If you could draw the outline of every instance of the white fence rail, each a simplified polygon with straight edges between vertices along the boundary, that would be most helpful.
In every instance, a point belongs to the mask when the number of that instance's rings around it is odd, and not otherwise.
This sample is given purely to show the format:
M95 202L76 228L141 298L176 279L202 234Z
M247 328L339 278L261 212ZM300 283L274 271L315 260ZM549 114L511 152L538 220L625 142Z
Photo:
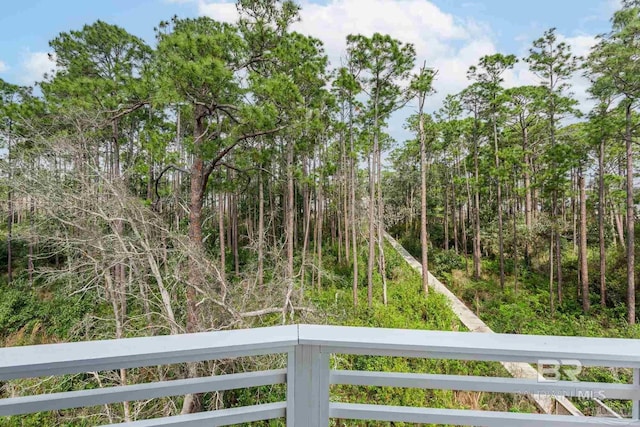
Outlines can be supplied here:
M284 402L229 409L118 424L132 426L216 426L286 417L287 426L310 427L328 426L331 418L401 422L485 426L552 426L611 425L640 426L640 340L510 335L301 325L183 335L19 347L0 349L0 381L22 378L222 359L233 357L283 353L288 355L287 369L244 373L58 393L0 399L0 416L16 415L196 393L200 393L275 384L286 384L287 396ZM632 401L633 414L630 419L406 407L330 402L331 384L381 386L526 394L546 394L590 397L596 394L602 398ZM330 370L330 354L354 354L485 361L537 363L541 361L596 366L632 368L634 373L632 384L595 383L449 375Z
M429 273L429 287L444 296L450 304L452 310L464 325L472 332L493 333L492 329L485 323L436 277ZM579 410L567 397L556 394L549 395L528 395L544 413L551 414L557 413L580 416L584 415ZM519 378L537 380L540 376L537 370L528 364L520 362L502 362L503 367L514 377ZM390 234L385 233L384 237L412 268L422 275L422 264L415 258L397 241ZM597 410L601 413L605 413L609 416L620 418L621 417L597 397L590 400L597 406Z

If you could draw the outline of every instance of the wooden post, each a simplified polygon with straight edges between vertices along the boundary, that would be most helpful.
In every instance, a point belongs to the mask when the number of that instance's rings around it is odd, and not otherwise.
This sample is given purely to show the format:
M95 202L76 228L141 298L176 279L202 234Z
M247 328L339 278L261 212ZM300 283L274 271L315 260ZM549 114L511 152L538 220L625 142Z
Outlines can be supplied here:
M299 345L288 355L287 400L287 426L292 427L296 426L325 427L329 425L329 384L330 380L329 363L329 354L321 352L320 346L308 345Z

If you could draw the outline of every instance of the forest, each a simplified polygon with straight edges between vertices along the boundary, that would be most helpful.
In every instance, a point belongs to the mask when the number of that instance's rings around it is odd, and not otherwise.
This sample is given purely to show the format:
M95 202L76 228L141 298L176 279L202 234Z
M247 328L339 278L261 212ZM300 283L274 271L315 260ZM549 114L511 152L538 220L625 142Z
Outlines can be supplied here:
M428 269L441 279L498 332L627 337L639 338L637 303L635 156L638 152L640 80L640 0L625 0L611 18L611 27L585 57L577 57L552 27L533 42L526 57L500 53L482 57L467 72L468 86L459 93L448 94L437 112L424 108L440 72L418 57L413 45L384 34L348 35L340 64L330 64L321 40L290 30L299 17L300 7L291 0L237 0L238 21L231 24L207 18L172 18L157 25L153 46L118 26L99 21L59 34L49 42L56 69L31 88L0 80L0 197L5 218L0 226L0 340L3 346L186 333L304 322L452 330L459 326L443 298L429 290ZM155 413L174 414L242 404L261 393L228 392L186 396L2 420L0 425L75 425L136 420ZM231 372L244 366L280 363L259 359L83 374L59 380L0 383L0 397L36 390L127 384L146 379L195 377L210 372ZM386 232L396 237L422 263L425 275L415 278L384 240ZM523 62L539 81L535 86L505 87L504 74ZM576 74L588 78L593 110L582 114L570 83ZM390 117L403 108L412 108L404 127L414 136L408 141L395 141L388 128ZM415 403L436 391L400 394L398 399ZM526 402L493 400L491 404L522 408ZM364 391L344 388L343 395L360 396ZM466 372L492 368L471 363ZM384 363L356 358L343 363ZM269 389L266 400L283 392ZM443 403L455 397L437 394Z

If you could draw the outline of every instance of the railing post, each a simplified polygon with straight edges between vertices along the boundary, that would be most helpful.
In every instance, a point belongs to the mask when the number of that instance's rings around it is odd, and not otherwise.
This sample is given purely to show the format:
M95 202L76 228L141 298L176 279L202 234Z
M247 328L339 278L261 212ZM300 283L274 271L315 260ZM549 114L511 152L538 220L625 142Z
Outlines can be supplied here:
M288 354L287 385L287 427L327 427L329 423L329 354L321 352L320 346L306 345L298 345L293 351Z
M640 399L632 400L632 420L640 420ZM640 390L640 368L633 368L633 383L636 389Z

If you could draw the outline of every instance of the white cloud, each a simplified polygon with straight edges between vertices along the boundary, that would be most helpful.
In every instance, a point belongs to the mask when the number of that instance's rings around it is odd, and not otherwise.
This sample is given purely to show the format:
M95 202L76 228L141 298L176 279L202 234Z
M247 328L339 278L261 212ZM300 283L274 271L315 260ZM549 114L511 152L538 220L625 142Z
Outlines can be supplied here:
M9 70L9 67L5 62L1 61L0 62L0 73L3 73Z
M583 76L582 70L578 70L570 81L572 86L571 90L574 96L579 102L579 108L583 113L587 113L596 105L589 97L588 90L590 86L589 80ZM596 36L590 35L577 35L579 36L567 37L560 37L560 39L567 43L571 48L573 53L578 56L585 58L588 56L591 49L597 42Z
M486 24L467 17L455 16L442 10L429 0L330 0L325 4L314 3L309 0L301 0L301 20L292 29L322 40L327 54L333 66L339 66L341 57L345 52L346 35L359 33L368 36L376 32L387 34L404 42L414 43L417 55L417 64L421 65L425 60L427 65L439 71L434 85L437 93L428 100L426 108L430 112L440 108L442 101L447 94L458 93L470 83L465 76L469 67L476 64L481 57L498 52L492 29ZM198 13L226 22L234 22L238 16L235 3L228 0L193 0L198 2ZM520 61L513 69L504 74L505 86L538 85L540 80L529 70L525 61ZM573 53L584 57L596 40L593 35L579 35L571 37L559 35L559 39L571 45ZM578 72L571 81L576 98L581 102L583 110L588 110L590 104L587 94L588 82ZM412 104L393 117L389 124L395 137L401 141L408 136L402 128L403 120L416 108ZM519 58L527 55L532 40L522 38L522 47L518 53ZM613 3L620 0L605 0Z
M205 0L198 0L198 13L201 15L208 16L216 20L227 22L235 22L238 18L238 14L235 2L209 2Z
M530 41L524 41L520 52L520 62L511 70L504 74L505 87L513 87L523 85L536 85L540 84L540 79L534 73L529 70L528 64L521 59L528 55L528 50L531 44ZM578 69L568 82L571 87L570 90L573 96L579 103L579 109L586 114L594 105L587 92L590 85L589 81L582 74L582 70ZM558 34L558 41L567 43L570 47L573 54L579 57L587 57L591 49L597 42L596 36L583 34L569 37L562 34Z
M422 64L425 60L429 66L439 70L435 87L438 93L430 99L427 108L437 109L446 94L459 91L467 85L466 72L469 67L477 62L480 56L497 52L492 39L491 30L485 25L466 18L460 18L444 12L429 0L331 0L325 4L313 3L309 0L302 0L301 5L301 21L293 25L293 29L322 40L327 54L333 66L338 66L345 51L346 36L350 34L361 34L369 36L376 32L387 34L404 42L413 43L417 54L417 63ZM226 22L234 22L237 18L237 11L234 2L219 2L208 0L198 0L198 13Z
M50 75L55 73L56 66L55 61L50 58L48 52L27 52L24 56L24 58L21 64L22 70L19 79L21 84L30 85L43 80L45 74Z
M621 9L622 7L622 0L606 0L606 5L610 12L613 12Z
M583 75L582 70L578 69L568 81L572 95L579 103L578 107L583 113L587 113L594 105L593 101L589 99L588 90L590 86L590 82ZM540 79L528 69L528 65L524 61L520 61L513 70L505 74L505 86L512 87L522 85L536 85L540 83ZM597 42L596 36L583 34L569 37L562 34L558 34L558 40L569 45L573 54L579 57L587 57L591 49ZM529 45L523 45L522 56L527 56Z
M579 35L571 37L568 37L560 35L559 40L563 41L571 46L573 54L578 56L585 57L589 54L590 49L595 45L597 41L595 36L591 35Z
M432 110L438 109L445 94L460 91L466 85L466 70L482 55L496 52L488 29L470 20L462 20L444 12L427 0L333 0L326 5L307 3L302 3L302 21L296 25L295 29L323 40L328 55L333 65L340 65L339 57L344 54L346 35L359 33L369 37L376 32L387 34L404 42L412 43L416 49L417 64L421 64L426 60L427 66L439 70L435 86L437 94L429 99L426 108Z

